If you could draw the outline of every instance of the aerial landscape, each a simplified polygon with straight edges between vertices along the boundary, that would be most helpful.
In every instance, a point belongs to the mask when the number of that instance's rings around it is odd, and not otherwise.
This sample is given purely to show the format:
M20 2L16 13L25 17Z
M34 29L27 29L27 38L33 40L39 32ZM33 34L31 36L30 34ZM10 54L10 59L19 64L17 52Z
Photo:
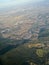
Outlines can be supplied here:
M0 0L0 65L49 65L49 0Z

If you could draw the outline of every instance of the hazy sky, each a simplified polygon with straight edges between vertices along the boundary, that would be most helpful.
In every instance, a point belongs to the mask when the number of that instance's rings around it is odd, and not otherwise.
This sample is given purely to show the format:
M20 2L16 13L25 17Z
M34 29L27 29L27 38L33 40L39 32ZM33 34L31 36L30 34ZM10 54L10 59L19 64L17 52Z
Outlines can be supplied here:
M28 2L32 1L33 2L42 1L40 0L0 0L0 8L7 7L14 5L18 5Z

